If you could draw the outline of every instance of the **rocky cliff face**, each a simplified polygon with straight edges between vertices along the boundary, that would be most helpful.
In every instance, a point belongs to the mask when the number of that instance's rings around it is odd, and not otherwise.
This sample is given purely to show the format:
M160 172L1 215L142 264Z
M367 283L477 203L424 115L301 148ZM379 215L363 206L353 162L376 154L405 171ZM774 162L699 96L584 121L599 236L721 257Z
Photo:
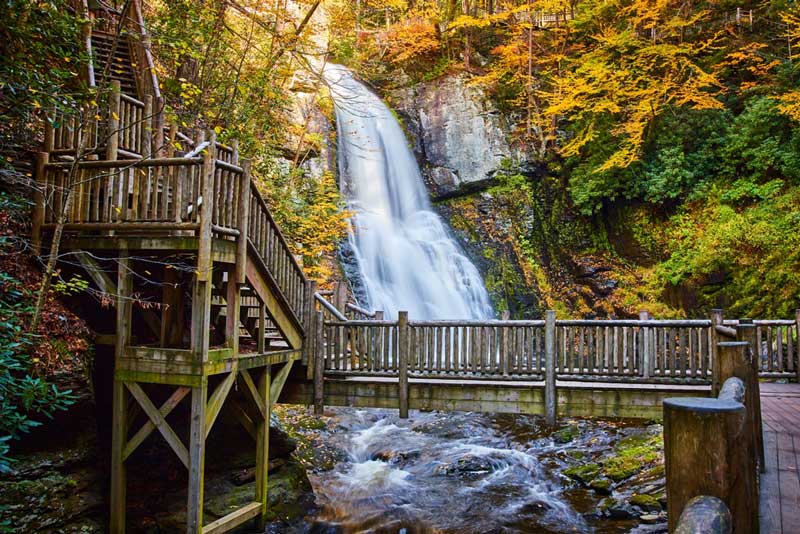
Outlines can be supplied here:
M414 147L434 201L478 190L490 185L504 162L522 158L522 154L513 149L509 141L510 124L487 97L481 89L470 84L467 75L461 73L391 92L388 97L391 106L397 111L414 142Z
M597 245L598 234L608 245L608 230L576 216L571 210L565 185L546 173L512 141L514 119L501 112L481 88L470 83L469 75L462 73L389 91L384 96L401 120L417 157L436 209L446 219L468 253L480 270L498 313L507 312L514 318L541 317L545 308L557 309L566 315L581 317L629 316L631 295L625 289L626 277L632 286L636 285L631 269L617 255L604 253Z

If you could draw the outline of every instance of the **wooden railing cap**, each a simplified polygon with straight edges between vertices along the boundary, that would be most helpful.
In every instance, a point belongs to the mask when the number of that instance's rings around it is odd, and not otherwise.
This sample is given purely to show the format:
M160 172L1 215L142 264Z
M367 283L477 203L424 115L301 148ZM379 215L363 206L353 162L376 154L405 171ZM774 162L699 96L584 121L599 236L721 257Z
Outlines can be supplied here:
M745 408L742 403L727 399L714 398L686 397L680 397L678 398L668 398L663 401L664 408L668 407L676 410L710 414L715 413L738 412L744 412Z

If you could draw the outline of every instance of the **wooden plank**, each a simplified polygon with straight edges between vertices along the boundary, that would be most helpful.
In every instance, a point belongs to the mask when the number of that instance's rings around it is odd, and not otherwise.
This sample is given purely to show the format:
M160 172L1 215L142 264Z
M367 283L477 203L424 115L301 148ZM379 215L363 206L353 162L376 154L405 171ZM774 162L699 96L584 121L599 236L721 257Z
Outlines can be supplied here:
M289 361L284 365L275 377L271 379L270 394L271 403L270 410L272 409L272 405L278 400L292 368L294 361Z
M781 521L784 528L800 526L800 478L798 478L798 465L792 435L785 433L777 434L778 471L781 515ZM800 416L795 415L795 422Z
M263 524L269 506L268 491L269 449L270 415L269 409L261 411L262 417L258 419L257 430L256 459L256 500L260 505L260 512ZM270 396L271 366L266 366L260 376L257 391L259 405L270 407L272 403ZM262 523L260 530L264 531Z
M165 439L169 445L187 469L189 468L189 454L185 446L178 436L164 418L157 408L152 403L146 394L136 382L124 382L124 384Z
M152 420L148 419L132 438L128 442L125 446L123 454L123 458L127 459L146 438L156 427ZM189 387L181 386L176 389L158 410L162 417L166 418L171 412L191 390Z
M186 526L187 534L193 534L201 530L203 522L204 468L205 456L205 418L207 383L204 382L201 386L192 388L189 437L189 445L187 455L188 481Z
M245 384L245 388L248 392L253 403L263 417L267 417L267 406L263 404L261 397L255 384L248 370L240 370L239 374L241 381Z
M220 534L231 530L251 519L260 515L262 511L262 502L252 502L225 516L203 527L202 534Z
M236 380L238 370L234 369L217 387L209 398L205 412L205 437L207 438L219 414L231 388Z
M780 491L778 471L777 437L774 432L765 431L764 436L766 471L761 477L759 510L760 514L760 530L762 534L779 534L783 532L782 528L780 504Z

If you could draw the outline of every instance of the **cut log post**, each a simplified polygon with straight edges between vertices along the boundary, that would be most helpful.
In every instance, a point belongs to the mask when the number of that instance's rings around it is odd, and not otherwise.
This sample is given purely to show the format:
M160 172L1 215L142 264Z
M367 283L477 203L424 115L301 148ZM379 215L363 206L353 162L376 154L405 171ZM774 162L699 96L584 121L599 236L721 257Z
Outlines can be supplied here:
M546 421L548 425L555 425L557 417L557 402L555 362L555 352L556 318L555 311L551 310L547 310L545 316L545 411Z
M664 449L666 469L669 528L670 532L675 531L679 517L690 500L699 495L708 495L720 498L729 508L733 517L734 533L758 533L758 497L755 486L755 469L751 452L740 444L748 438L750 430L746 423L745 405L730 399L700 398L673 398L664 400Z
M408 418L408 406L409 402L408 395L408 360L409 356L408 335L409 326L408 325L408 311L400 311L398 315L398 363L399 379L398 383L399 415L402 418Z
M265 366L258 382L258 394L261 402L265 408L260 415L257 426L256 477L256 488L255 500L261 503L260 514L260 525L263 532L269 504L268 493L269 449L269 440L271 405L270 393L271 383L271 366Z
M314 409L316 415L322 415L324 411L324 370L325 360L324 362L325 348L323 335L324 319L324 312L317 310L315 319L316 327L316 336L314 364Z
M203 377L202 384L198 387L192 387L191 398L190 426L188 452L189 454L186 534L197 534L202 531L203 523L204 468L205 456L205 420L207 389L207 377Z
M641 370L640 370L642 377L646 379L650 377L651 370L650 337L650 333L649 328L643 326L641 329L641 348L640 348L642 356L641 363ZM645 321L649 320L649 311L640 311L639 318L641 321Z
M754 444L759 471L765 473L765 464L760 395L760 385L758 376L760 365L760 356L758 351L757 334L756 327L751 319L740 319L737 331L739 340L747 343L748 360L751 366L750 374L751 378L750 383L745 384L748 389L745 403L752 418Z
M717 345L720 341L720 337L715 327L723 325L723 310L719 309L713 309L710 314L711 326L709 331L710 333L712 382L711 395L717 397L721 384L719 370L718 352Z
M32 253L38 256L41 254L42 234L42 227L44 223L46 211L45 210L46 193L45 189L46 185L46 166L49 160L49 154L46 152L40 152L36 154L35 166L34 185L34 192L33 196L34 202L34 209L32 219Z
M795 319L796 340L795 347L795 352L794 356L795 360L796 377L798 382L800 383L800 309L797 309ZM760 349L759 352L759 363L760 361Z
M710 496L698 496L691 499L686 505L679 519L674 534L732 534L732 518L729 510L723 501L716 497Z
M113 161L118 159L119 145L120 109L121 102L120 99L121 92L119 80L110 81L111 89L109 96L109 114L107 120L108 128L106 133L107 137L106 144L106 160Z

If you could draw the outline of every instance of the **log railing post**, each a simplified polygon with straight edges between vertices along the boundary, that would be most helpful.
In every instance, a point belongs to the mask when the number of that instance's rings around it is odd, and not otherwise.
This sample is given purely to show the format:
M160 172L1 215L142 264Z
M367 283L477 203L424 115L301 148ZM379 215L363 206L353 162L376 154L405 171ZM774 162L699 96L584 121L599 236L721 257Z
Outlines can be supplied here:
M399 390L398 394L399 404L399 415L402 419L408 417L409 400L408 397L409 390L408 385L408 360L409 356L408 333L409 329L408 322L408 311L400 311L398 315L398 354Z
M554 310L547 310L545 316L545 411L546 421L548 425L554 425L557 417L557 403L555 361L556 314Z
M211 280L211 259L212 229L214 205L214 188L216 132L211 128L207 133L206 138L209 143L205 151L202 169L202 204L199 208L199 238L198 261L198 280Z
M738 340L748 343L746 350L749 355L748 360L750 364L750 383L745 384L747 388L746 397L746 406L752 418L754 444L760 472L765 472L765 464L760 396L760 387L758 376L760 365L760 358L757 349L757 338L756 327L751 319L740 319L737 331Z
M111 88L109 95L109 102L107 122L106 141L106 160L112 161L118 159L120 118L120 104L121 106L120 96L121 92L119 80L113 80L110 82Z
M651 369L651 360L650 347L651 343L650 336L650 328L645 326L640 327L641 335L641 342L640 349L642 357L641 360L641 374L643 378L647 379L650 377ZM644 310L640 312L639 317L640 321L649 321L649 312Z
M796 342L794 345L795 351L794 357L795 361L796 377L798 382L800 383L800 309L797 308L795 318ZM760 364L760 349L757 353L758 354L759 366Z
M305 286L303 312L305 317L304 322L306 335L304 341L303 360L307 368L306 376L309 380L314 377L315 361L318 351L315 345L317 340L316 330L321 329L322 325L315 322L316 314L314 308L314 296L317 291L317 282L313 281L306 281Z
M49 154L46 152L40 152L36 154L34 181L35 180L33 197L34 201L34 209L32 219L32 253L37 256L41 255L42 233L42 226L44 223L46 208L45 204L46 200L46 166L49 161Z
M239 192L238 207L239 205L237 226L239 231L239 236L237 242L236 269L236 283L243 284L246 282L246 268L248 244L248 237L250 216L249 209L250 205L251 171L251 164L250 160L244 160L242 163L243 174L241 176L241 183Z
M719 369L718 352L719 335L716 330L716 326L722 326L723 322L723 310L719 309L713 309L710 314L711 326L709 332L710 348L712 379L711 396L717 396L721 385Z
M316 335L314 365L314 410L316 415L322 415L324 411L324 369L325 363L324 358L325 354L324 325L324 311L315 312Z
M755 482L756 473L752 450L741 445L747 440L751 429L747 426L744 399L744 384L734 376L725 386L724 394L717 398L673 398L664 400L664 452L666 472L669 531L675 532L679 518L687 504L693 498L700 495L714 496L722 500L730 509L735 534L758 533L758 494Z

